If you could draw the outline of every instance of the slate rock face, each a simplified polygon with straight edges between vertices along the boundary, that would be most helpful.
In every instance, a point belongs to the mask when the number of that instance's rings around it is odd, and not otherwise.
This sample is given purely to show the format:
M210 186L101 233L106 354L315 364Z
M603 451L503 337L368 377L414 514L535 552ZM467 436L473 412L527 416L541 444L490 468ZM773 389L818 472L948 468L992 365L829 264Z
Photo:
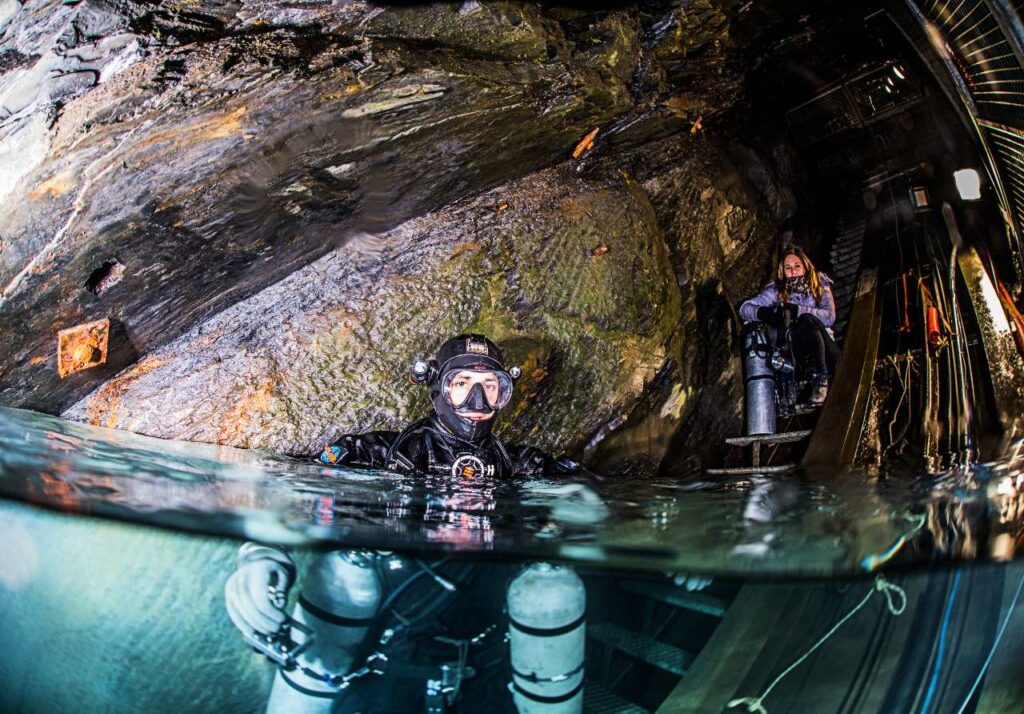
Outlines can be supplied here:
M353 242L194 328L181 338L153 352L69 410L66 416L152 435L303 453L314 451L345 429L396 428L426 409L425 389L407 383L406 372L412 356L432 354L442 340L461 331L480 330L492 336L525 372L504 429L510 437L554 449L569 449L616 410L631 404L665 361L681 302L666 246L646 195L629 179L612 182L579 179L553 168L406 223L374 241Z
M68 7L55 2L33 11L26 5L8 18L7 66L0 89L6 119L0 127L0 155L7 169L1 180L0 304L9 346L0 381L0 398L7 404L57 411L125 364L57 381L52 365L55 329L108 316L122 324L133 355L144 354L219 310L271 284L362 232L386 230L409 218L557 161L584 132L630 110L633 102L620 81L564 50L557 24L532 24L518 16L537 11L485 9L451 17L451 6L381 9L357 3L304 14L264 5L151 6L145 3ZM416 11L465 30L452 38L476 47L461 54L448 47L423 48ZM99 299L83 288L92 272L111 259L126 266L121 283ZM91 80L68 88L56 80L60 74ZM508 35L502 28L514 21L533 30ZM533 50L551 40L553 56Z
M788 209L784 185L763 182L757 151L707 184L699 172L729 163L729 125L723 120L713 141L703 134L739 100L742 74L723 1L650 3L614 10L547 8L535 3L475 2L421 6L309 2L95 2L67 5L55 1L0 6L0 315L6 349L0 357L0 401L156 435L308 453L343 430L393 426L424 411L426 396L401 382L409 357L431 352L445 335L468 328L491 333L526 370L518 398L502 427L506 436L555 450L587 451L652 411L652 393L676 389L668 431L689 413L678 396L702 388L727 349L692 327L704 301L720 309L724 290L709 285L763 272L773 226ZM56 333L66 327L103 319L111 322L107 363L59 379L56 368ZM597 127L596 145L573 160L573 146Z

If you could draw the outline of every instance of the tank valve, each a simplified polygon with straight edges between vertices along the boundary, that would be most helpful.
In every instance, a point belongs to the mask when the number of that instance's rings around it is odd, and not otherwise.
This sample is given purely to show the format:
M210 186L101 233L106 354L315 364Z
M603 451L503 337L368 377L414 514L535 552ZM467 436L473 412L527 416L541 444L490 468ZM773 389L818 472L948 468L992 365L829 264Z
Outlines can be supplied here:
M787 374L791 374L794 372L794 368L792 364L786 360L781 351L774 351L771 357L771 367L775 370Z

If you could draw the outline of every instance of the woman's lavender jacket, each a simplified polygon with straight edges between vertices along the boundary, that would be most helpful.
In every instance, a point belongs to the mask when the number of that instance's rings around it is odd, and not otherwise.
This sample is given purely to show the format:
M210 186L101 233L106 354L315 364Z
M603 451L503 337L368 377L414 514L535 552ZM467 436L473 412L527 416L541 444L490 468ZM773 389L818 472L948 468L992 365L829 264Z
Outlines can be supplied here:
M833 282L825 273L819 273L822 286L822 297L816 303L812 295L791 295L789 302L798 306L798 314L810 314L819 319L831 335L836 316L834 299L831 287ZM761 307L769 307L779 304L779 293L774 281L766 286L758 295L745 301L739 308L740 317L746 321L752 321L757 319L757 310Z

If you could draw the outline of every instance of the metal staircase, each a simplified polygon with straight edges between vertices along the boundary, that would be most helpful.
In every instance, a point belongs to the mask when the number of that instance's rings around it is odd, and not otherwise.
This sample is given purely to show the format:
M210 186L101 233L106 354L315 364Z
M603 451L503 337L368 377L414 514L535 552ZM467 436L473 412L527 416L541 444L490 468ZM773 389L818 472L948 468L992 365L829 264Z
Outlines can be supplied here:
M617 606L607 621L587 625L587 679L584 696L584 711L590 714L642 714L655 712L685 676L688 669L723 617L736 591L716 583L702 592L691 592L667 579L632 579L615 581Z
M833 329L838 343L844 334L856 294L859 273L862 261L863 243L866 227L864 211L858 208L850 211L841 216L835 240L830 253L830 261L833 271L829 274L833 281L833 293L836 309L836 321Z

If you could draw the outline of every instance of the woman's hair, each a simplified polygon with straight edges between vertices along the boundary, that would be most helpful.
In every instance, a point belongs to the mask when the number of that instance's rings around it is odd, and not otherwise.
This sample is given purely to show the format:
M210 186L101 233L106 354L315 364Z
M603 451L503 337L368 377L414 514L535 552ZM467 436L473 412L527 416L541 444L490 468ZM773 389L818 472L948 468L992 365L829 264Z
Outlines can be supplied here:
M798 247L790 244L783 252L779 260L776 273L776 287L783 302L789 301L789 291L784 268L785 259L791 255L795 255L802 263L809 282L811 293L816 302L820 302L823 292L823 288L820 275L807 255Z

